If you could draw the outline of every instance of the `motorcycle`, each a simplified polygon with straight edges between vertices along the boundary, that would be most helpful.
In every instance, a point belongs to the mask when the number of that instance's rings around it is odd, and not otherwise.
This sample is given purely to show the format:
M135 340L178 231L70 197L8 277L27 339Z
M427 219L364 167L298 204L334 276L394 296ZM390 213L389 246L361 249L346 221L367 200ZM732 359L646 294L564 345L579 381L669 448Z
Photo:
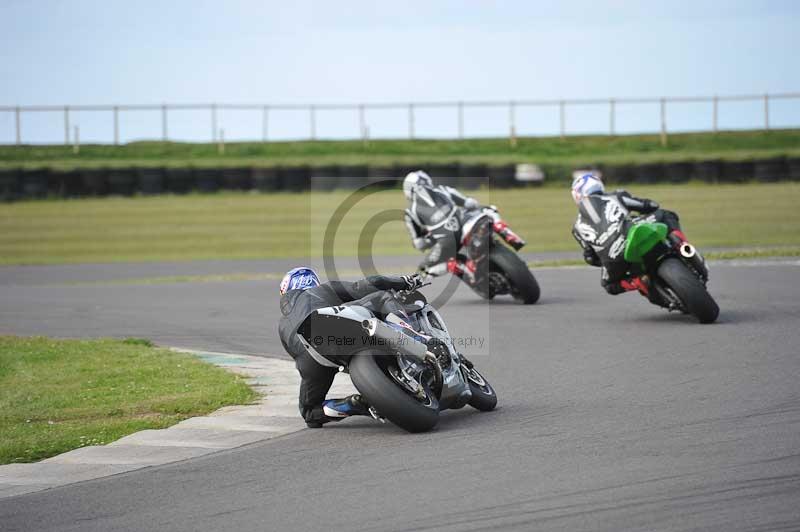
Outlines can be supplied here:
M523 260L515 253L525 245L525 241L513 232L492 207L483 207L475 210L453 209L447 219L431 233L431 237L438 240L451 238L456 240L457 256L448 258L447 268L450 273L459 273L462 280L484 299L491 299L498 295L510 294L513 298L525 304L534 304L540 298L540 288L535 278ZM516 250L503 245L497 235Z
M624 243L624 260L631 264L631 273L648 275L650 286L647 294L650 301L669 310L693 315L700 323L712 323L718 318L719 307L707 290L708 270L703 258L693 245L687 242L682 242L672 235L667 236L668 228L664 223L634 221L628 230Z
M471 362L457 352L443 319L419 291L407 292L398 291L394 294L402 304L409 318L408 322L403 322L393 316L380 317L365 307L357 305L336 306L318 309L308 317L298 330L298 335L305 348L320 364L348 372L355 387L370 406L370 415L380 421L388 420L409 432L422 432L432 429L438 422L440 412L447 409L459 409L469 405L481 411L491 411L498 403L495 390Z

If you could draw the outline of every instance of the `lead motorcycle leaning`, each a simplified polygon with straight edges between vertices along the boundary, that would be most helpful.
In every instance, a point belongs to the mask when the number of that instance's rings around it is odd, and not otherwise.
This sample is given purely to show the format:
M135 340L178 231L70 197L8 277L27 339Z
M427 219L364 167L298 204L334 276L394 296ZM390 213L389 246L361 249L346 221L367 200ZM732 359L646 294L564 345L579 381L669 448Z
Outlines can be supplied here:
M488 411L496 408L497 398L494 389L469 360L458 353L441 315L429 304L421 292L396 291L395 296L402 302L409 319L408 324L392 320L392 316L378 316L363 306L346 305L321 308L310 314L298 330L301 343L320 364L348 372L355 387L370 406L370 415L381 421L387 420L410 432L422 432L432 429L438 422L440 412L447 409L459 409L469 405L479 410Z

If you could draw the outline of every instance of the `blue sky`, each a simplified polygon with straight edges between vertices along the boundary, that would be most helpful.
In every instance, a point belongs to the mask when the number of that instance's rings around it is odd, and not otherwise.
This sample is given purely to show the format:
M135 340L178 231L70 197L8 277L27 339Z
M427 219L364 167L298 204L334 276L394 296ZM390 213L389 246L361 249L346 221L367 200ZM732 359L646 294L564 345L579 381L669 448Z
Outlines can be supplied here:
M0 105L230 102L235 103L336 103L681 96L799 91L800 1L636 1L516 2L421 1L387 2L109 1L3 0L0 9ZM64 134L61 113L23 115L23 142L62 142ZM467 110L464 125L467 136L502 135L508 132L508 109ZM170 137L180 140L207 140L210 135L208 112L171 112ZM228 139L258 139L261 135L261 113L222 111L218 120ZM356 112L332 111L317 114L317 135L323 138L356 137L359 132ZM675 130L705 129L711 124L710 104L670 105L667 126ZM617 106L617 132L658 130L658 106ZM557 108L517 109L518 134L555 134L558 130ZM418 136L456 136L455 110L418 110L415 127ZM720 106L720 128L758 127L763 123L761 103L733 103ZM301 138L309 133L307 111L274 111L270 116L271 138ZM608 130L608 106L567 109L567 129L573 133ZM372 137L404 137L408 132L405 110L367 112ZM160 137L160 114L122 113L121 140ZM113 137L109 114L73 113L72 124L79 124L83 141L109 141ZM800 126L800 100L774 102L770 118L774 127ZM0 113L0 143L14 142L13 113Z

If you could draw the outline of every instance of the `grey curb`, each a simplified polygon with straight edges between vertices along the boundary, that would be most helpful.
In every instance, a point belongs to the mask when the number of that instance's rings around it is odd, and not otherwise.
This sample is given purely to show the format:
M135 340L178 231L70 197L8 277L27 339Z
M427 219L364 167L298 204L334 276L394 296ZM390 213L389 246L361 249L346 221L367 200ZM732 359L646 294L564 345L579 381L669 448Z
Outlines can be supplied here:
M187 459L270 439L304 429L305 425L298 412L297 403L299 376L292 362L281 359L173 348L177 351L193 354L205 361L246 377L248 382L261 396L256 404L224 407L206 416L191 418L165 429L157 430L146 430L131 434L107 445L82 447L36 463L26 464L10 464L0 466L0 498L9 497ZM331 391L331 395L340 396L355 392L346 374L338 374Z

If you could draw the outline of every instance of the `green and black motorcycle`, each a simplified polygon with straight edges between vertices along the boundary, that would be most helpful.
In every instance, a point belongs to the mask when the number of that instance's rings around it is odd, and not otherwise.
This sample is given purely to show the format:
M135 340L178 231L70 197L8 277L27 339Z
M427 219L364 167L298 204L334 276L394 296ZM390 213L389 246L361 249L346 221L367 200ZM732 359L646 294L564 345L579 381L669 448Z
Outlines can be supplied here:
M675 310L692 315L701 323L712 323L718 318L719 307L707 290L708 270L704 260L694 247L687 242L674 242L667 236L668 230L666 225L662 223L638 222L629 226L624 245L624 260L631 265L631 272L635 274L647 275L650 280L649 297L650 301L671 311Z

